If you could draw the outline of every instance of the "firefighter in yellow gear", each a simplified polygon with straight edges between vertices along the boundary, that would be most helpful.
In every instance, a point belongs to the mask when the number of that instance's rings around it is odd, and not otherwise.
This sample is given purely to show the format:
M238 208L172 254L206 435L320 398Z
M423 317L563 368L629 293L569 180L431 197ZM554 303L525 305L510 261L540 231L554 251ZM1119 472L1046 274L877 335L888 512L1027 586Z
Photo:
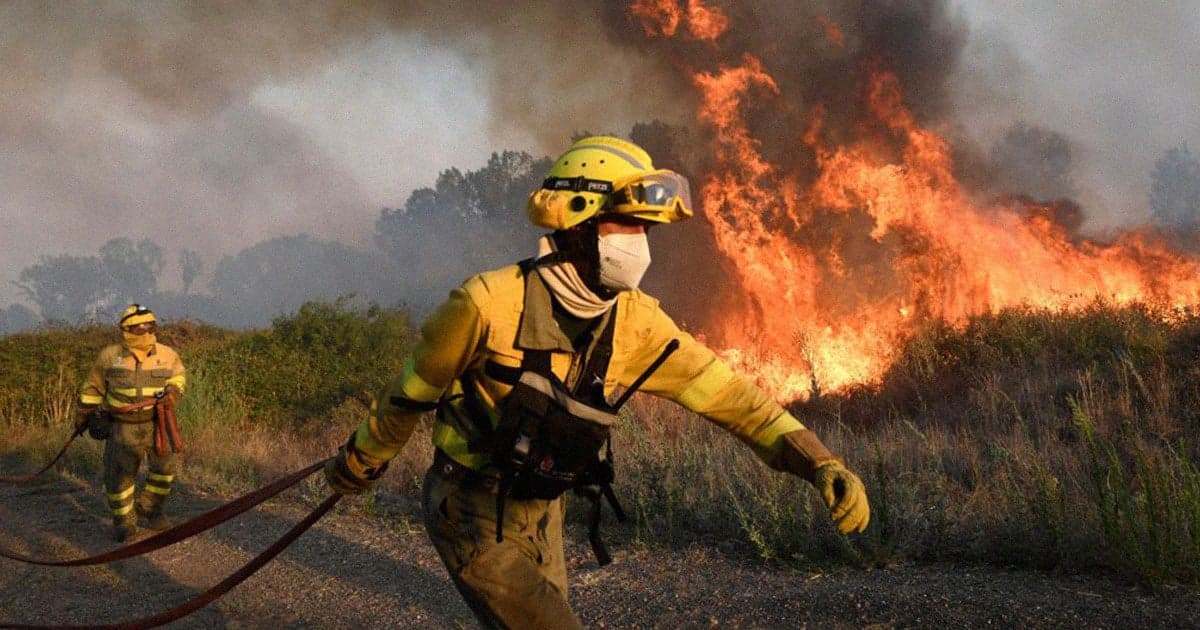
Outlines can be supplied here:
M354 493L368 489L408 440L422 413L436 409L434 463L425 476L423 495L426 528L451 577L480 622L487 627L580 628L569 603L562 535L564 502L555 483L557 460L570 457L571 445L539 450L537 442L554 428L532 429L539 413L566 416L588 432L616 417L608 403L617 387L629 387L642 378L641 391L672 400L734 434L771 467L795 474L815 485L841 532L862 532L870 520L864 484L799 421L677 325L663 311L655 299L636 288L650 261L645 229L693 215L688 181L675 172L655 168L645 150L620 138L594 135L575 142L553 165L542 188L530 194L526 212L533 223L552 232L540 238L534 259L470 277L422 324L422 338L398 375L378 397L370 415L326 468L326 478L335 492ZM548 470L528 492L518 495L522 479L536 479ZM579 478L601 485L612 480L581 473ZM589 457L603 461L593 442L588 442ZM518 397L534 402L523 405L509 404ZM532 465L526 460L530 450L539 453ZM514 432L512 413L523 414Z
M123 343L109 345L102 350L82 386L78 405L81 421L88 422L92 436L105 439L103 485L114 526L115 540L125 542L137 534L139 514L151 529L164 529L171 524L163 512L163 504L170 492L179 467L178 442L171 445L176 448L155 448L155 442L176 441L178 430L173 421L173 410L183 393L186 382L185 368L177 351L156 341L157 320L152 310L134 303L122 312L118 323ZM148 460L144 487L138 496L136 481L143 460ZM170 441L164 431L176 433ZM164 413L171 416L169 423L162 417Z

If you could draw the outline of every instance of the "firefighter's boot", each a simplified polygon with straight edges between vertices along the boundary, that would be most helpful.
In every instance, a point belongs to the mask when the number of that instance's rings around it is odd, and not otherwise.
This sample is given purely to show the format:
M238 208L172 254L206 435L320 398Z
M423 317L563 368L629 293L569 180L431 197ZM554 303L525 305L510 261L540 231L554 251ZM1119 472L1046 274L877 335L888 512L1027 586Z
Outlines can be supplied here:
M120 516L114 516L113 520L114 526L114 539L119 543L123 543L128 541L135 537L138 532L136 516L133 512Z
M151 487L148 483L147 489L142 492L136 504L136 513L145 520L147 528L158 531L169 529L173 523L171 518L164 514L163 507L165 495L149 491Z

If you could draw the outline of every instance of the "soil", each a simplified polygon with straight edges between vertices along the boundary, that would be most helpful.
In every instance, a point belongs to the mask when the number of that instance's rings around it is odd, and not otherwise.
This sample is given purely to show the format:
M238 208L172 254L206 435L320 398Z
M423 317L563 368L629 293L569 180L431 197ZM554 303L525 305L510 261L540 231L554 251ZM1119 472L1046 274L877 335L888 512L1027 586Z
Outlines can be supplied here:
M569 543L571 602L586 626L598 628L949 628L1002 627L1041 628L1200 628L1200 591L1178 588L1152 597L1125 583L1093 575L1073 576L976 566L904 564L881 570L846 569L828 573L800 573L749 559L732 558L710 549L675 550L614 547L614 564L599 569L585 544L579 538ZM166 628L470 628L476 626L420 527L405 518L381 518L355 509L332 512L267 566L219 600ZM204 534L153 553L107 565L83 568L40 567L0 558L0 624L76 625L117 623L146 617L178 605L219 582L269 545L310 509L294 495L270 502ZM50 473L37 485L0 487L0 545L12 551L43 557L73 558L114 548L99 483ZM184 488L172 497L175 515L192 517L229 499Z

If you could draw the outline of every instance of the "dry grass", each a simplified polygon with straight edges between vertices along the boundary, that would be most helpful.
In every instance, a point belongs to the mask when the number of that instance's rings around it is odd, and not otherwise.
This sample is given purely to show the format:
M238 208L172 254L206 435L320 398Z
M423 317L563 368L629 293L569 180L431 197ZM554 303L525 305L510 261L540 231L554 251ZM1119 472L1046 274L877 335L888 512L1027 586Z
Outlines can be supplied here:
M628 409L614 439L618 494L632 518L628 525L605 528L610 543L678 547L702 546L798 566L883 565L898 561L963 561L1058 570L1115 572L1151 589L1174 583L1200 585L1200 371L1193 365L1200 350L1200 322L1190 316L1171 321L1140 310L1099 308L1080 314L1017 312L984 318L961 331L935 327L912 341L880 385L794 404L791 409L865 479L872 502L872 524L865 534L848 538L835 532L815 494L802 481L767 469L737 440L669 402L638 395ZM191 384L180 413L189 450L184 480L196 487L231 496L333 454L366 413L362 395L352 394L324 411L295 416L284 408L261 417L262 398L248 399L240 382L211 373L227 360L198 357L191 362ZM23 452L30 465L52 454L68 431L74 386L69 362L14 396L14 381L0 382L0 421L7 428L0 443L5 452ZM417 517L420 482L432 455L428 424L419 429L374 494L349 506L405 523ZM98 474L100 448L89 440L74 453L70 468L82 474ZM319 474L304 487L309 498L325 493ZM238 340L234 335L206 345L215 352ZM573 518L581 520L588 504L572 499ZM327 374L354 374L341 367Z

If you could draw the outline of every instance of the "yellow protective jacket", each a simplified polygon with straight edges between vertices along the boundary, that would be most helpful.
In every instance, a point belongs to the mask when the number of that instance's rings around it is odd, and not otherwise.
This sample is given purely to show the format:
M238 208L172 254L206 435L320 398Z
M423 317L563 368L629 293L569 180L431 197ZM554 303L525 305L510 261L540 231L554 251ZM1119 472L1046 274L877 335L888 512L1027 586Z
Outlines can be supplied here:
M377 466L392 458L406 442L422 412L443 404L433 435L434 445L461 464L482 471L490 465L490 445L481 446L476 422L485 421L496 427L498 403L512 390L510 385L489 375L488 362L509 368L520 368L524 349L550 350L553 373L571 387L592 347L576 352L553 318L550 293L534 271L526 282L521 266L513 265L468 278L422 325L422 338L406 361L403 370L377 398L371 415L357 430L353 444L366 465ZM611 357L604 380L604 393L610 397L617 386L626 387L652 363L672 339L679 339L680 346L642 386L641 391L670 399L726 429L751 446L764 461L777 468L782 435L805 427L751 382L731 370L708 349L678 327L660 308L657 300L640 291L624 291L617 297ZM472 387L482 405L469 405L463 387ZM488 419L471 418L470 407L486 412Z
M106 408L113 409L153 399L169 385L174 385L182 392L186 385L185 369L177 351L163 344L156 342L143 361L139 361L136 355L121 344L115 344L105 347L100 353L81 388L79 403L84 406L102 405ZM140 422L151 420L153 411L151 407L141 411L114 417L117 421Z

